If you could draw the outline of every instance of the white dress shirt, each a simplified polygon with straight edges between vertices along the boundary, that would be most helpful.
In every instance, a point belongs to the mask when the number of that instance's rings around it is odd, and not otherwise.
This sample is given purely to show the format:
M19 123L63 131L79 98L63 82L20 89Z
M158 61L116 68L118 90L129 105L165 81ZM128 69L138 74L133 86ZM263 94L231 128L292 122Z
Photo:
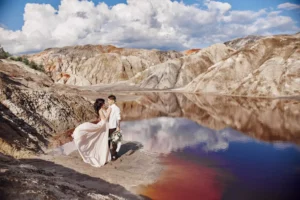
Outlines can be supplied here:
M109 129L112 129L117 128L117 122L121 120L120 110L119 107L114 104L113 104L110 106L111 110L111 111L109 119Z

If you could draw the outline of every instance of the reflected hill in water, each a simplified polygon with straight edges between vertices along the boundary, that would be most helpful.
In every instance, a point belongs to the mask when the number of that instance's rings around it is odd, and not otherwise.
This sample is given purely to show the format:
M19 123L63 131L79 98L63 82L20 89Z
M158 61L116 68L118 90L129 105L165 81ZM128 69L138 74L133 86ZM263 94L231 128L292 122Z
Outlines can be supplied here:
M159 92L157 93L143 93L141 98L135 101L125 102L118 103L122 111L122 117L124 121L147 119L164 116L169 117L183 117L198 123L200 125L216 130L220 130L229 127L233 128L251 137L268 142L283 141L300 144L300 101L295 99L273 99L251 98L223 96L202 95L175 93L165 93Z

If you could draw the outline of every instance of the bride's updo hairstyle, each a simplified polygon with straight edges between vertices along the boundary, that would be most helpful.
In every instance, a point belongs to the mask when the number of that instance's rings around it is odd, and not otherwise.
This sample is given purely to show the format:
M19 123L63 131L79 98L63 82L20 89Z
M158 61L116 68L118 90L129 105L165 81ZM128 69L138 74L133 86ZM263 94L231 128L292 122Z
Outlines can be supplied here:
M94 104L94 109L98 117L99 117L99 111L105 103L105 100L101 98L100 98L96 99L96 100Z

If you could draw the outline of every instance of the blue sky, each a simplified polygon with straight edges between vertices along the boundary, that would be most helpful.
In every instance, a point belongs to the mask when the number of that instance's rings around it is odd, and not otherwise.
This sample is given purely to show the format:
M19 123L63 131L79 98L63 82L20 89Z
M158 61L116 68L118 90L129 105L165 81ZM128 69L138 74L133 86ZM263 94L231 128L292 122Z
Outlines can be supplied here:
M61 0L0 0L0 24L11 30L19 30L22 28L24 21L23 23L23 18L24 8L27 2L28 3L51 4L57 10ZM108 0L104 1L98 0L93 0L94 3L97 4L100 2L105 2L107 5L112 6L119 3L125 3L128 1L124 0Z
M0 0L0 44L12 52L37 51L54 46L90 44L111 44L124 47L170 49L181 50L189 48L205 47L218 42L223 42L235 38L252 34L257 35L265 35L287 33L294 33L300 31L300 0L250 0L246 1L238 0L183 0L181 4L168 0L116 0L93 0L94 5L89 4L85 1L75 0L42 0ZM107 7L96 6L102 2L106 3ZM75 18L83 15L84 19Z
M23 25L23 18L24 8L26 3L44 3L51 4L54 8L58 9L59 3L60 5L60 0L0 0L0 24L5 27L11 30L20 30ZM233 10L252 10L257 11L266 8L270 9L274 9L280 4L288 2L296 4L300 4L300 0L288 0L290 1L282 0L224 0L219 0L222 2L227 2L231 4ZM291 17L296 20L299 25L300 23L300 14L299 10L291 10L289 11L285 11L284 14ZM105 2L107 5L112 6L119 3L126 3L126 0L105 0L107 1L99 0L92 0L96 5L100 2ZM201 2L200 0L184 0L183 2L188 5L195 4Z

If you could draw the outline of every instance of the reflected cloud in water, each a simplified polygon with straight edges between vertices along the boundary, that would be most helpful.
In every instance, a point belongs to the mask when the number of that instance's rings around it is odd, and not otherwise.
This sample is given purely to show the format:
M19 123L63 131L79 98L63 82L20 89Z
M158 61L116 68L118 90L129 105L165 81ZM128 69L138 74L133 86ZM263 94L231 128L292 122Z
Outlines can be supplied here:
M133 141L141 143L144 151L148 151L154 153L168 154L175 151L180 151L188 147L192 148L200 145L201 150L208 152L215 152L227 150L232 142L241 143L251 142L262 143L266 143L247 136L231 128L227 128L220 130L215 130L202 126L191 120L183 118L159 117L149 119L130 121L122 122L123 140L128 141ZM74 142L69 142L51 151L50 154L61 155L68 155L76 150ZM300 147L289 143L279 142L274 142L269 144L278 149L284 149L292 147L299 150Z
M166 154L170 153L173 151L179 151L187 147L192 147L200 144L203 151L222 151L227 150L231 142L240 142L238 143L256 141L230 128L219 130L213 130L202 126L190 120L183 118L174 118L162 117L145 120L124 122L122 125L123 135L124 140L129 141L135 141L139 142L143 145L143 149L147 151ZM289 144L281 144L281 145L287 148L292 146ZM274 144L277 148L280 144Z

